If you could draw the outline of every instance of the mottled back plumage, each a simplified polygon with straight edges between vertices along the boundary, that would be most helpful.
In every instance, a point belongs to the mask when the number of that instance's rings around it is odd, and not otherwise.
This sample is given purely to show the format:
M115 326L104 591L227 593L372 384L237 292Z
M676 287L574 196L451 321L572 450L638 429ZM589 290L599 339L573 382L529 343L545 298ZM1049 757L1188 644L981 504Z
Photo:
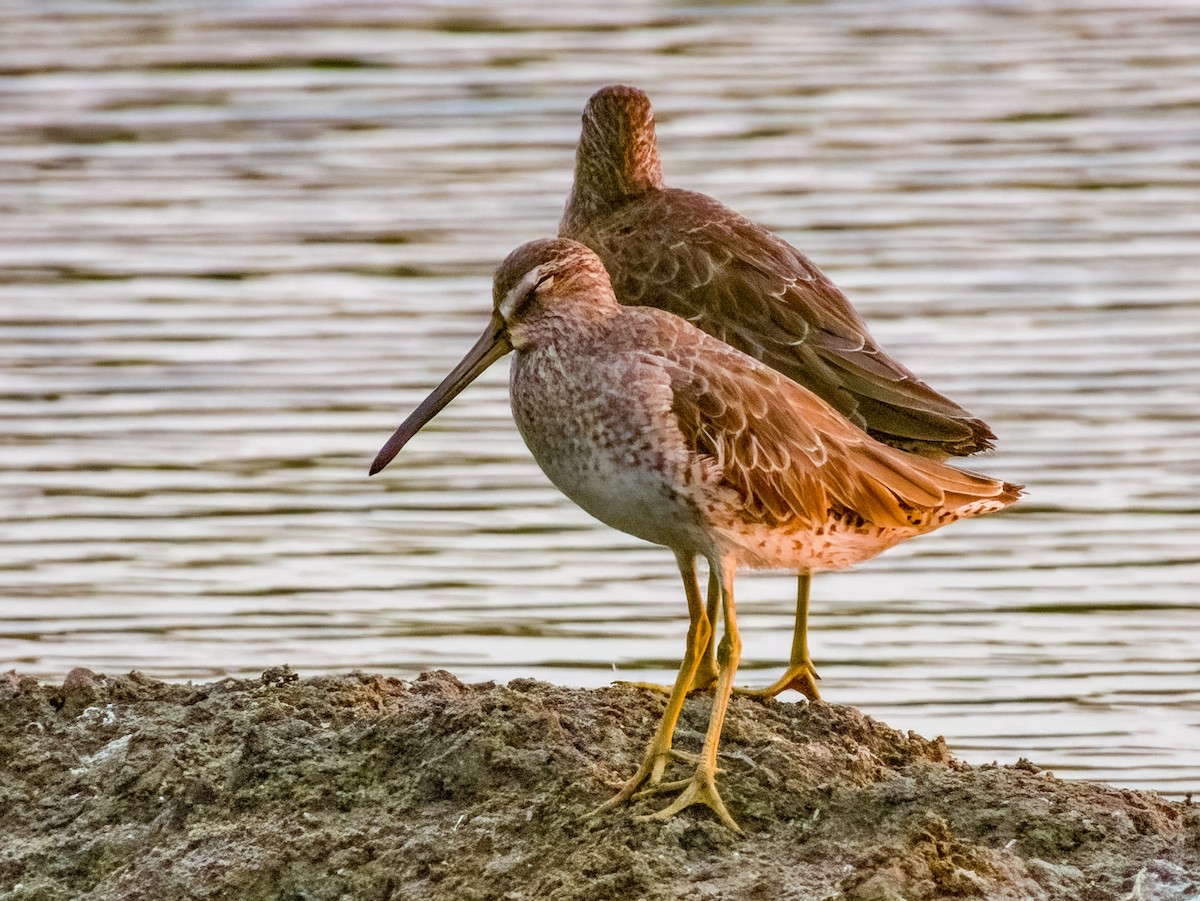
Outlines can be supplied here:
M861 428L884 443L937 459L989 449L995 436L986 424L924 383L875 344L866 325L839 289L804 255L777 236L705 195L664 187L652 113L647 95L633 87L611 86L598 91L587 103L576 161L575 180L560 227L560 235L582 242L598 254L610 275L617 298L622 304L654 306L674 313L812 390Z

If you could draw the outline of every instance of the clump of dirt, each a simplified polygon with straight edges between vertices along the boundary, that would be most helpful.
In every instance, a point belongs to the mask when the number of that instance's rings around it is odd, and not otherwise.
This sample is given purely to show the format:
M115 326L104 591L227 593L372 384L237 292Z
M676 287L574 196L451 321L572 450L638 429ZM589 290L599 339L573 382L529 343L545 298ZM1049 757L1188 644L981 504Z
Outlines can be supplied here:
M663 707L663 698L628 687L576 691L530 680L467 686L446 672L428 672L413 682L362 674L302 680L283 668L254 681L224 680L201 686L162 683L135 674L110 679L77 669L58 687L12 673L0 676L0 898L29 900L364 899L391 901L706 899L896 901L950 898L1179 901L1200 896L1200 809L1144 793L1057 779L1029 764L971 767L952 758L943 741L898 732L849 707L734 700L722 744L721 792L747 836L729 833L705 808L693 808L665 823L633 820L667 803L654 797L592 819L587 815L633 773ZM676 747L698 751L705 728L709 697L688 700L679 726Z

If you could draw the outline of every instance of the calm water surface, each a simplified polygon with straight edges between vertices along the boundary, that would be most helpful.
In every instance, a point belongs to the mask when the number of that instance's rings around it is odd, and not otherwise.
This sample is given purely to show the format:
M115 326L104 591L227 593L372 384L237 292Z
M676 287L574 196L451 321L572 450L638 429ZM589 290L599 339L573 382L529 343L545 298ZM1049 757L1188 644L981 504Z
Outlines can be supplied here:
M829 700L856 704L897 727L943 735L973 761L1029 757L1059 773L1181 793L1200 789L1200 290L1200 20L1193 5L963 3L752 5L606 4L599 23L539 4L149 3L6 3L0 19L0 664L54 680L76 665L184 680L251 674L287 661L305 674L361 668L406 676L441 666L470 681L528 676L592 687L618 677L669 680L681 654L687 618L671 555L600 526L559 496L533 464L509 420L503 366L472 387L375 480L364 471L384 437L475 339L487 316L492 268L516 244L554 232L568 187L581 105L598 85L623 80L647 88L657 107L667 180L713 194L792 239L844 287L887 348L996 428L999 450L971 465L1029 487L1028 500L1009 513L964 523L897 549L853 572L816 577L811 642ZM761 574L739 580L745 683L764 684L780 670L790 642L793 577Z

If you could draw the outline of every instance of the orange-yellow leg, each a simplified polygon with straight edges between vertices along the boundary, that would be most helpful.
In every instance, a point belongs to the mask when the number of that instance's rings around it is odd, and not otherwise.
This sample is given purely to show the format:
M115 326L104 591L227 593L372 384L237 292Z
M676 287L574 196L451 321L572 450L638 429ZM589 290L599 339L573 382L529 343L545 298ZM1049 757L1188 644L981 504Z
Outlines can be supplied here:
M689 610L689 625L686 651L667 705L659 725L645 752L639 769L614 797L599 807L594 813L599 813L625 802L644 786L654 786L658 784L672 755L671 745L675 727L688 691L693 682L712 629L699 595L696 577L694 556L678 551L676 555L683 581Z
M794 689L810 700L820 700L820 695L816 683L819 677L809 656L807 641L807 623L809 603L809 589L811 578L809 571L801 571L798 577L795 622L790 661L787 669L782 676L769 686L762 689L734 689L736 695L764 699L771 698L788 689Z
M733 593L734 560L725 558L713 567L718 573L725 629L719 648L719 674L708 728L694 775L690 780L658 786L658 790L664 791L682 788L680 795L667 808L637 819L642 820L665 820L694 804L704 804L713 810L724 825L740 835L742 831L727 809L716 787L718 748L724 720L732 692L732 681L740 659L741 643L736 621Z
M715 631L720 603L720 584L717 574L710 568L708 580L706 612L708 621L712 627L698 666L697 672L693 680L692 691L706 690L714 687L718 681L719 671L716 654Z
M708 595L706 608L707 620L710 626L704 650L700 655L698 666L687 693L711 689L716 683L718 676L718 668L715 651L715 625L717 619L720 593L719 584L714 573L710 572L708 583ZM648 682L615 681L616 684L655 692L670 696L674 687ZM691 576L694 584L695 574L693 565ZM684 575L685 583L688 577Z

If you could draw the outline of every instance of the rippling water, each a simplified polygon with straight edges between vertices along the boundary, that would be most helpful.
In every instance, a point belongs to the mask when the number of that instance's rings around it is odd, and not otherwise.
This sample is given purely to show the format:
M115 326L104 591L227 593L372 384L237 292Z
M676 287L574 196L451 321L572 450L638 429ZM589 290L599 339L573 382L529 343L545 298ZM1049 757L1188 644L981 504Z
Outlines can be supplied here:
M1030 758L1059 772L1180 793L1200 789L1200 503L1200 20L1193 6L983 3L747 5L606 4L600 21L538 4L150 2L6 4L0 22L0 664L54 679L76 665L184 679L250 673L287 661L305 674L359 668L406 675L442 666L469 680L527 675L586 686L621 677L669 679L681 654L686 617L671 555L595 524L556 493L530 460L508 416L503 366L465 393L382 476L368 481L365 467L390 430L461 355L485 322L493 266L517 243L554 232L570 179L579 112L592 89L616 80L646 87L656 105L667 181L713 194L792 239L845 288L886 348L995 427L1000 449L972 466L1029 486L1028 500L1007 514L967 522L899 548L853 572L815 578L811 641L827 699L859 705L898 727L943 734L969 760ZM750 575L739 580L745 683L765 684L788 656L793 577Z

